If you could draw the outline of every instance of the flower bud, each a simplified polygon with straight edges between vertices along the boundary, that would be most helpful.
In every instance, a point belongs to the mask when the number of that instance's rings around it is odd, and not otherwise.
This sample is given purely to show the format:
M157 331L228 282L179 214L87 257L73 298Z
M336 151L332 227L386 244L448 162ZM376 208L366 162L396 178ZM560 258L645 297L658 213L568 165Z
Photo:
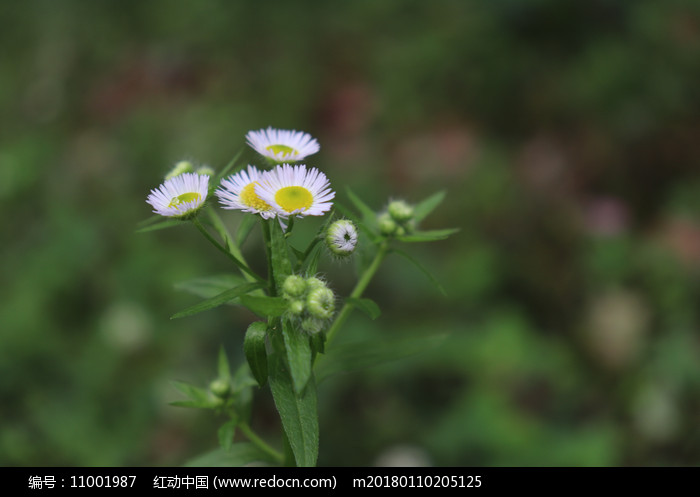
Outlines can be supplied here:
M305 306L304 301L300 300L293 300L289 305L288 309L290 313L296 315L300 315L304 312Z
M402 224L412 219L413 215L413 207L408 204L402 200L397 200L390 203L387 209L388 213L395 222Z
M191 162L187 161L178 161L175 165L171 170L165 177L165 180L168 180L178 176L184 173L193 172L193 166Z
M316 289L326 289L327 287L324 281L316 277L311 277L306 279L306 284L309 291L312 291Z
M351 221L343 219L335 222L328 228L325 239L326 245L333 254L340 257L346 257L350 255L354 252L357 243L358 235L355 225Z
M378 216L377 221L381 234L386 236L390 236L395 234L397 227L398 227L396 223L388 213L383 213Z
M230 391L230 387L229 383L225 380L219 378L214 380L210 384L209 389L215 396L219 398L223 398L227 396Z
M302 297L307 290L307 282L301 277L297 275L289 275L285 280L282 286L282 290L284 297L291 299L298 298Z
M201 166L195 170L195 173L201 175L206 175L212 177L216 174L215 173L214 169L209 166L205 165Z
M318 288L311 291L308 296L306 302L308 311L311 316L320 319L327 319L331 318L335 309L335 297L332 291L327 288Z

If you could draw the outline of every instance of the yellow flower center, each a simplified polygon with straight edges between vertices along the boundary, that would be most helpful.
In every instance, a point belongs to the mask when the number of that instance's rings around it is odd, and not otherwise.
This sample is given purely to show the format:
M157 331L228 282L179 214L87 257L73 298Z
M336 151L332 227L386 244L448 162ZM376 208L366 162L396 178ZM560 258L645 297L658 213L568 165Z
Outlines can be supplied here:
M184 203L188 203L193 201L197 201L201 200L201 195L197 192L188 192L172 198L168 206L169 207L174 207L179 210L178 206Z
M313 204L313 196L306 188L298 186L288 186L278 190L275 195L275 200L280 207L287 212L292 212L299 209L308 209Z
M270 145L265 149L270 152L274 155L282 154L282 157L293 156L297 155L299 152L293 148L285 145L278 144L274 145Z
M259 183L253 182L244 187L239 196L242 203L247 206L255 209L261 211L266 211L271 209L271 206L269 205L257 195L255 191L255 186Z

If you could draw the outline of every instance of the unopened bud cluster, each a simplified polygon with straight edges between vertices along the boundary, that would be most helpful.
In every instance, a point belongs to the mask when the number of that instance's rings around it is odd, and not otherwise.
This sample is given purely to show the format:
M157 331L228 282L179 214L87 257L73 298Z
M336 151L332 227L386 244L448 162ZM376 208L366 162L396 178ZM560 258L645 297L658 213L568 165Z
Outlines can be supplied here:
M199 175L206 175L212 177L214 176L215 172L210 166L204 165L200 166L195 169L195 167L191 161L183 160L176 163L170 171L165 175L165 180L169 180L178 176L185 173L189 173L193 172Z
M378 226L381 233L386 236L402 236L412 232L415 228L414 211L412 206L402 200L396 200L389 203L386 211L378 215L377 220Z
M282 285L282 295L288 302L287 310L289 315L299 320L303 330L310 334L314 334L323 331L326 324L333 316L335 309L335 295L321 279L314 277L304 278L297 275L289 275Z

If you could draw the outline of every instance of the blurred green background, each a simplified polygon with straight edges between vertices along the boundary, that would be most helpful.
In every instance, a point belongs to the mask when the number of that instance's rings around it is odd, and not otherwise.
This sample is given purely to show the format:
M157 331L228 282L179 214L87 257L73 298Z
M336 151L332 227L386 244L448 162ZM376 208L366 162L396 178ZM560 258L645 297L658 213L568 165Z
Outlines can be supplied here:
M3 213L0 300L0 465L176 465L217 446L215 414L168 406L180 397L169 381L182 380L205 386L214 377L217 348L223 343L233 362L240 364L243 333L253 316L228 306L179 321L168 317L198 299L173 288L180 281L232 270L191 226L135 235L136 224L151 214L144 198L176 161L187 157L220 169L243 146L246 131L271 126L309 131L323 147L308 163L324 170L344 203L348 185L378 210L392 197L414 202L446 187L447 201L423 223L425 228L461 227L450 240L405 248L434 272L447 291L446 299L407 261L390 258L367 293L384 309L376 322L356 313L342 332L345 341L449 334L440 346L400 362L331 378L320 386L321 465L423 464L440 465L695 465L700 463L700 356L698 298L700 254L700 1L560 1L556 0L285 2L185 1L99 2L62 0L0 3L0 205ZM274 444L280 427L267 390L256 396L252 426ZM335 289L346 296L353 284L353 264L323 266ZM265 265L257 235L244 248L256 268ZM241 216L224 212L225 221L234 227ZM255 162L254 152L244 149L244 160Z

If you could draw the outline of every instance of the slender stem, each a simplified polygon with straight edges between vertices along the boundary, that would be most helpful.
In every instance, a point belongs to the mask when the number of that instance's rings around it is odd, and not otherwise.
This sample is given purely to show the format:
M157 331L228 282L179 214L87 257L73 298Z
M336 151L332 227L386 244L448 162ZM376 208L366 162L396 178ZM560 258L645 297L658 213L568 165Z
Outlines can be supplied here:
M389 246L386 239L381 244L375 257L370 265L364 272L358 281L350 296L352 298L360 298L362 294L369 284L388 252ZM346 302L337 316L327 333L326 346L329 344L339 329L348 318L354 307L352 303Z
M262 220L262 230L266 253L267 264L269 285L269 296L276 296L276 290L274 277L273 273L272 256L271 238L270 227L270 220Z
M208 240L218 249L236 264L241 270L250 275L259 281L265 281L250 269L246 264L242 262L211 236L211 235L198 219L196 217L192 219L193 223L197 228L205 237Z
M264 452L272 457L277 463L282 464L284 460L283 454L273 448L269 445L253 431L247 423L243 422L238 425L241 430L251 442Z
M242 253L231 235L216 211L212 209L208 209L208 212L212 221L214 228L219 234L224 241L227 250L247 267L249 267ZM244 278L250 282L256 281L256 279L248 273L244 271L242 271Z

